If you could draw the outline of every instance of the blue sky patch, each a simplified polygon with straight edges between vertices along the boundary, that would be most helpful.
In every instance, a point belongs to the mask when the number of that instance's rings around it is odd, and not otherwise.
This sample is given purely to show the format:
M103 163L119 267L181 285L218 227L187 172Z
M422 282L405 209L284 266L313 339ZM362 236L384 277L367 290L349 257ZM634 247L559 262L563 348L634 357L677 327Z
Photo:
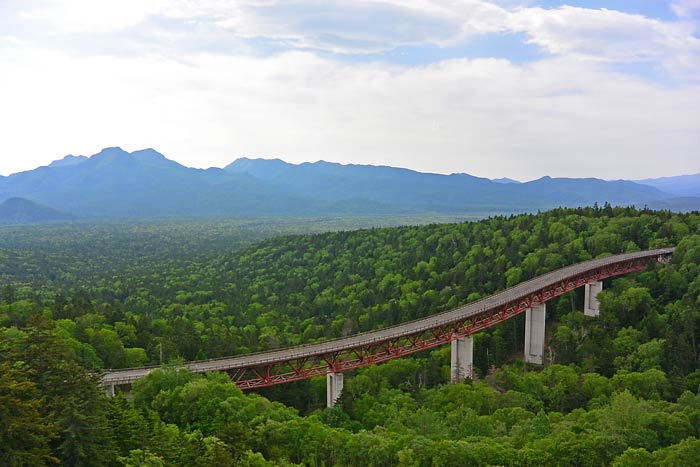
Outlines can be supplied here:
M386 52L369 54L328 54L340 60L354 62L367 62L378 61L407 66L420 66L447 60L465 58L469 59L486 58L506 59L514 63L525 63L540 59L548 54L539 47L525 42L525 34L485 34L487 35L471 36L458 45L446 47L429 44L400 46Z
M609 10L615 10L626 13L642 15L651 18L666 20L675 20L677 17L670 8L670 3L658 0L569 0L565 2L550 0L540 0L534 5L546 8L556 8L565 5L591 9L600 9L605 8Z

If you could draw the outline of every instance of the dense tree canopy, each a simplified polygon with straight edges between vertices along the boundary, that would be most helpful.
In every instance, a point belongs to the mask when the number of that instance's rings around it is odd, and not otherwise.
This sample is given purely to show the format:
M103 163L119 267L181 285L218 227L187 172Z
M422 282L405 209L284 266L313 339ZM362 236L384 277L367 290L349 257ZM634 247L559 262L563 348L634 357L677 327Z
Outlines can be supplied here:
M475 222L280 236L250 245L251 241L270 236L270 224L182 223L132 225L110 234L109 226L57 226L31 233L28 228L5 228L0 246L0 465L224 466L229 465L447 466L452 465L697 465L700 451L700 216L605 206L494 218ZM134 385L128 397L107 398L96 383L96 370L222 356L317 341L384 327L464 304L558 267L604 255L677 244L673 263L605 282L599 319L582 315L582 291L571 292L548 303L547 365L541 369L522 364L523 320L518 317L475 336L476 381L449 386L449 347L349 373L338 407L325 409L325 380L311 380L244 395L223 374L195 375L173 369L155 372Z

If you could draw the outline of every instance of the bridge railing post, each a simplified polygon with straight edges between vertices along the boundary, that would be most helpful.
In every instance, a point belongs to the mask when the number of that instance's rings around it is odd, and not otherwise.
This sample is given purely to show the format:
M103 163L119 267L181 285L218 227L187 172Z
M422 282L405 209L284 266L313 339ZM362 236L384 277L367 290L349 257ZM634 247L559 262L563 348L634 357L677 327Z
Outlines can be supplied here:
M527 363L544 364L545 329L546 319L546 304L543 303L526 310L525 327L525 341L524 358Z

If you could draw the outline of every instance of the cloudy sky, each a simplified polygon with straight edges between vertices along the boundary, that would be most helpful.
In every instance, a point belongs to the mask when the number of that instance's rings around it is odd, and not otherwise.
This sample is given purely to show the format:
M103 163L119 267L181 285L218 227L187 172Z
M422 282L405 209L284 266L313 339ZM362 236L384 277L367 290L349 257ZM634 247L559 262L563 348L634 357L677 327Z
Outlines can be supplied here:
M324 1L228 0L0 0L0 175L30 169L69 154L90 155L109 145L131 150L151 147L189 167L224 166L238 157L278 157L291 162L325 160L346 163L383 164L441 173L464 172L491 178L505 176L525 180L544 176L638 178L700 172L700 0L569 0L566 4L553 0L328 0Z

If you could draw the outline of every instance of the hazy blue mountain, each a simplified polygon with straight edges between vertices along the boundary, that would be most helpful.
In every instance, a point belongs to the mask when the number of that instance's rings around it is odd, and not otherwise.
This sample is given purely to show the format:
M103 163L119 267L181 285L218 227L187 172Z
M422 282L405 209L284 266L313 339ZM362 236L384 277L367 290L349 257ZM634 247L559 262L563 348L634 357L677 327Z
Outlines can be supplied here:
M14 197L6 200L0 204L0 224L9 224L40 223L68 220L74 219L74 216L23 198Z
M663 192L656 188L621 180L615 181L606 181L594 178L575 179L571 178L553 178L546 176L539 179L517 185L507 185L526 198L534 198L544 196L551 200L559 200L562 206L574 206L591 204L595 202L601 203L606 201L614 205L642 204L664 199L670 198L669 194Z
M294 165L279 160L245 159L238 160L226 167L227 172L246 173L275 184L300 196L333 200L344 200L358 198L400 206L410 206L415 209L438 211L475 210L498 212L526 211L566 205L573 206L609 202L613 204L644 204L652 201L666 199L672 196L655 188L626 181L606 181L598 179L574 179L545 177L526 183L500 183L466 174L442 175L416 172L411 170L382 166L343 165L324 161Z
M503 178L491 179L492 182L504 184L519 184L523 182L520 182L520 181L505 177L501 177Z
M677 197L658 201L653 201L647 204L648 207L654 209L663 209L677 212L700 211L700 197Z
M353 201L387 204L399 210L443 211L458 208L481 206L486 201L495 203L499 207L507 207L510 203L501 199L499 187L486 179L463 174L446 175L422 173L407 169L382 166L358 165L346 165L321 161L313 163L290 164L277 160L251 159L239 159L225 168L228 172L240 174L245 173L270 183L279 188L297 196L329 202Z
M86 217L135 217L257 214L260 209L282 212L285 207L282 199L273 204L266 198L275 195L274 190L268 190L256 179L245 174L235 175L219 169L200 170L188 168L168 159L153 149L148 149L129 153L119 148L107 148L82 163L55 167L41 167L31 171L15 174L0 181L0 199L15 196L28 197L42 203L50 203L63 209Z
M676 197L653 187L626 181L605 181L597 179L559 179L546 177L526 183L503 183L462 173L449 175L422 173L407 169L382 166L346 165L321 161L313 163L290 164L278 159L239 159L223 169L213 168L204 170L185 167L152 149L128 152L114 146L87 158L70 156L48 166L0 178L0 201L14 197L27 198L82 217L121 218L130 217L298 215L391 215L433 213L465 214L508 213L599 203L673 206L683 206L683 210L700 208L700 200L693 198L671 201Z
M62 159L53 161L49 166L52 167L61 167L75 165L83 162L89 159L85 156L81 156L67 155Z
M279 159L251 159L243 157L236 160L224 168L224 170L235 173L246 173L262 180L273 180L285 175L295 166Z
M700 174L695 174L691 175L686 175L639 180L634 181L637 183L655 187L663 191L679 197L700 197Z

